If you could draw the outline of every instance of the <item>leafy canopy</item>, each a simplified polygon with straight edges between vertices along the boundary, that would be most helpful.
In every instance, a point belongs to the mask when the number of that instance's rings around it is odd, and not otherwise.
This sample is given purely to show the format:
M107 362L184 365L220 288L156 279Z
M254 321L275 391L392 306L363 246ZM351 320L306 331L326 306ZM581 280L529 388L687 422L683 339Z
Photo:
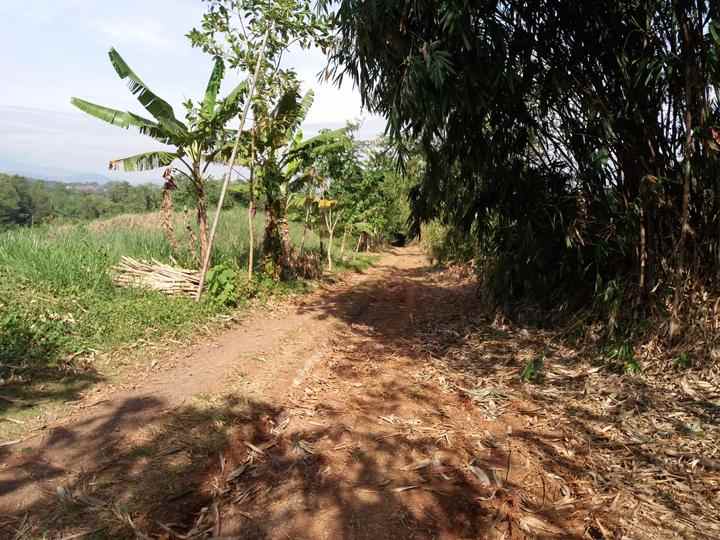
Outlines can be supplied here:
M718 148L720 144L720 4L712 1L680 2L668 0L593 2L542 0L535 2L415 2L411 0L345 0L321 3L333 18L335 42L330 53L330 70L337 82L347 76L357 85L368 108L387 117L389 132L403 156L405 140L418 140L426 159L424 180L411 194L416 231L421 223L438 218L492 259L497 291L510 297L533 296L553 302L573 291L586 298L617 280L629 282L642 300L664 291L656 287L692 270L700 278L717 280L716 263L720 242L717 233L720 199Z
M224 61L216 56L203 100L196 105L190 99L185 103L186 113L184 123L177 119L171 106L151 90L129 66L115 49L110 49L109 54L110 61L119 77L127 82L128 87L148 113L152 116L152 120L128 111L120 111L73 97L71 101L74 106L86 113L108 123L124 128L136 128L139 132L164 144L174 146L175 151L153 151L111 161L111 168L122 168L126 171L142 171L171 165L174 161L189 156L195 161L215 161L218 157L217 151L233 136L234 131L225 127L229 121L237 115L247 91L245 82L241 83L223 99L217 99L224 74ZM198 176L192 167L188 167L190 175Z

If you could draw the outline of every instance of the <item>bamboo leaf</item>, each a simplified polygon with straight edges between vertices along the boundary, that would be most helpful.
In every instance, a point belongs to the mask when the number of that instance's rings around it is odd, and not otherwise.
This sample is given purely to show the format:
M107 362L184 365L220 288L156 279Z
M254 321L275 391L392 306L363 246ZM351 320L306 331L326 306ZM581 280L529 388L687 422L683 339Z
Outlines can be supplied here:
M710 33L716 45L720 48L720 23L712 21L709 26Z

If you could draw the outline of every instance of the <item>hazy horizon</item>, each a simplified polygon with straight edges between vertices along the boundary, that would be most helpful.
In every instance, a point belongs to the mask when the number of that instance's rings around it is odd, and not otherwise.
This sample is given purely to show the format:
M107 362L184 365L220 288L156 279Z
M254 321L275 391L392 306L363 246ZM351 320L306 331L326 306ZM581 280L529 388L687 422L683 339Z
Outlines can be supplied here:
M131 173L108 171L107 166L111 159L164 147L159 143L136 132L109 125L86 115L70 106L70 97L76 96L110 107L142 113L143 109L118 78L108 60L107 51L113 45L152 89L171 103L179 118L183 112L182 102L188 98L197 99L202 95L211 67L210 57L191 47L184 35L200 21L204 5L194 0L157 0L151 3L129 0L118 5L88 3L81 0L28 0L20 6L0 5L0 46L8 53L0 57L0 69L9 76L0 91L0 130L4 133L0 147L0 172L25 175L51 180L81 180L82 176L143 182L159 178L159 172ZM318 81L316 76L326 63L320 50L291 50L283 63L296 69L305 89L314 89L317 98L304 126L307 134L344 125L347 121L365 118L359 136L369 138L382 134L385 124L382 118L362 113L359 94L347 83L341 89ZM241 80L240 74L228 71L222 92L226 92Z

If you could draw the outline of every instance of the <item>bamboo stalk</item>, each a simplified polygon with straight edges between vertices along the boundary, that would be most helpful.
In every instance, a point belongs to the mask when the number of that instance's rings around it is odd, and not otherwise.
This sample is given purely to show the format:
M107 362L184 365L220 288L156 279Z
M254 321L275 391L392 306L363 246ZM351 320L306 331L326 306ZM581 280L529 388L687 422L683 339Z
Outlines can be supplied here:
M252 281L253 276L254 254L254 219L253 221L255 210L254 178L255 164L255 140L256 134L255 127L253 127L251 135L251 149L250 170L249 193L248 224L249 251L248 254L248 281Z
M196 291L200 281L198 272L182 268L173 267L155 260L149 262L136 260L129 257L123 256L120 261L113 269L114 274L112 280L117 286L128 287L137 287L160 291L169 295L183 295L192 296Z

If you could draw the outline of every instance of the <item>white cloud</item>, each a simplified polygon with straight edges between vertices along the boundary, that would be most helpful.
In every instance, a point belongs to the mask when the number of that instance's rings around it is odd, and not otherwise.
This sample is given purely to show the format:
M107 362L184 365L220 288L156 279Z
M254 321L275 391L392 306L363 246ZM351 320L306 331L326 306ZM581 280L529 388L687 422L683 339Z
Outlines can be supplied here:
M192 49L184 36L193 25L199 24L204 6L199 0L125 0L118 2L79 0L25 0L20 4L0 0L0 49L8 53L0 55L0 72L9 74L0 88L0 132L5 133L0 148L0 158L42 167L61 167L90 172L105 172L108 159L149 149L152 141L134 133L103 124L84 115L69 105L70 96L76 96L115 108L143 113L142 108L115 74L107 59L106 49L113 44L145 82L173 105L179 118L183 113L182 100L201 98L210 72L210 59L197 49ZM359 96L348 80L341 88L316 78L327 62L322 52L316 49L305 51L295 48L285 56L284 65L296 69L305 89L314 88L316 98L304 130L309 134L323 127L340 127L350 120L365 118L360 136L370 137L383 131L384 121L362 111ZM223 89L224 94L239 81L237 73L228 72Z
M88 25L108 39L112 43L118 45L131 45L135 47L142 47L157 48L165 50L172 50L185 43L174 33L169 33L165 27L152 20L127 18L122 19L114 18L110 19L96 19Z

